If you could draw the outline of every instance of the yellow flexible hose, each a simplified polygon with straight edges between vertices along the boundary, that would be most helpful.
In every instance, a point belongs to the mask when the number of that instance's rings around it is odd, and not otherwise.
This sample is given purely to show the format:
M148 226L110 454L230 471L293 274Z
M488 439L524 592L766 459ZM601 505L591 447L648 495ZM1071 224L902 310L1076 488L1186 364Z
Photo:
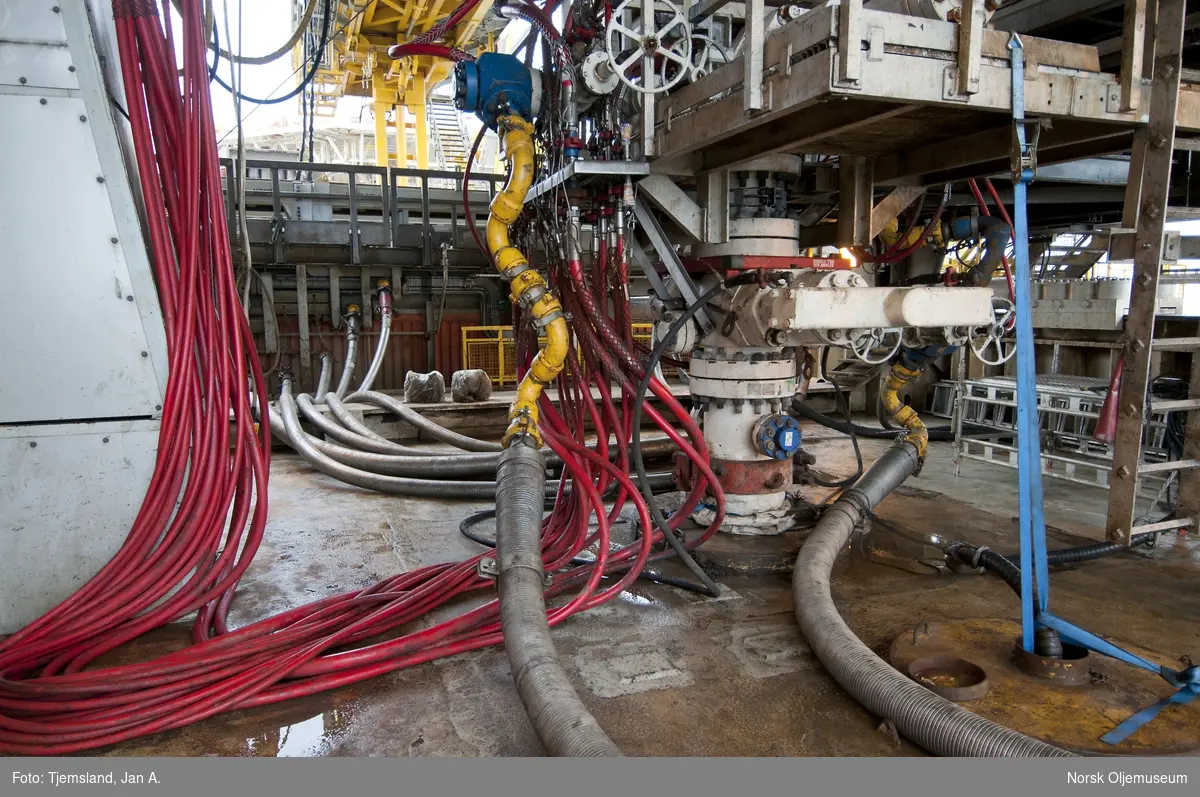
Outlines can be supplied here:
M510 243L508 229L519 217L534 175L533 125L516 114L499 117L498 124L503 133L506 156L511 168L504 189L492 200L486 231L487 245L502 276L510 282L510 297L514 304L519 304L531 315L534 324L545 336L546 342L533 360L529 370L518 386L517 395L509 410L510 423L502 442L506 446L526 434L534 445L540 446L542 441L537 429L539 417L537 402L545 386L553 382L561 371L568 355L569 331L560 303L549 291L545 279L529 265L525 255Z
M911 444L916 448L919 458L923 461L926 455L929 439L928 430L914 409L902 402L898 392L911 380L921 375L921 371L908 368L897 362L892 367L884 383L884 388L881 393L880 400L884 409L895 422L905 427L908 431L903 439Z

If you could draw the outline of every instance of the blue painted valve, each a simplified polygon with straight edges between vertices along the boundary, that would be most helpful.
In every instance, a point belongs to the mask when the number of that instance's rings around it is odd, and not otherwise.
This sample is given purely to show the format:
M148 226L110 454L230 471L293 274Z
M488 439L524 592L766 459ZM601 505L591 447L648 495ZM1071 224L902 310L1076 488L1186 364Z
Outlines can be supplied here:
M512 55L488 52L483 54L475 61L461 61L455 67L455 105L460 110L476 114L491 129L496 129L498 116L508 113L513 113L527 120L532 120L535 112L535 82L532 72L517 58Z
M753 433L754 445L761 454L781 461L791 457L801 448L802 436L799 423L795 418L785 414L773 414L765 417L758 422Z

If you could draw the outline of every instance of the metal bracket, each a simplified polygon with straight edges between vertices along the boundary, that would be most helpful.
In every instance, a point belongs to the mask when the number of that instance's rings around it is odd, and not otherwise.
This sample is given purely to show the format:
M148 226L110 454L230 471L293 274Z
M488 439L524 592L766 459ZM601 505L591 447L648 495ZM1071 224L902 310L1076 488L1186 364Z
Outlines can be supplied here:
M647 206L644 199L638 194L634 204L634 213L638 223L642 227L657 255L661 259L685 302L690 306L696 303L699 293L683 265L678 253L671 244L658 221ZM706 309L700 308L694 317L705 335L710 334L714 327L711 319ZM648 261L644 270L653 271L653 266Z
M633 254L633 259L649 282L656 296L664 302L672 302L673 298L658 274L645 250L634 240L629 240L629 251Z
M663 211L676 225L695 241L700 242L705 240L704 229L705 225L704 210L668 177L660 174L654 174L644 178L637 183L640 195L644 195Z
M1013 145L1010 166L1013 181L1031 182L1037 174L1037 146L1042 128L1042 120L1038 119L1019 120L1013 120Z
M1026 184L1032 181L1036 175L1037 165L1037 146L1041 130L1041 120L1025 117L1024 86L1025 63L1023 46L1018 35L1014 33L1009 44L1012 54L1012 118L1013 144L1010 165L1012 182Z
M943 99L949 101L967 103L972 99L972 95L968 94L960 93L959 89L960 77L960 71L958 67L954 66L949 66L944 70L943 81Z
M484 557L479 560L476 568L479 576L486 579L494 580L498 579L500 573L499 569L499 565L496 559L492 557ZM553 575L550 573L543 573L543 586L547 588L553 585Z
M863 0L842 0L839 5L838 14L838 57L835 65L834 84L839 87L856 89L861 87L862 68L862 54L861 50L863 15Z

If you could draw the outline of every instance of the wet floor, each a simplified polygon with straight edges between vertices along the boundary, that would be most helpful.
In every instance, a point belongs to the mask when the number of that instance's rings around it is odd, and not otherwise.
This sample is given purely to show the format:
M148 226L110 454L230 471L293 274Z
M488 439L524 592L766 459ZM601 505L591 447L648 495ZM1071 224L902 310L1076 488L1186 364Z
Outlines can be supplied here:
M724 580L728 593L717 601L671 587L640 582L617 600L569 620L554 630L560 656L587 707L624 752L635 755L840 756L914 755L921 751L887 732L825 673L802 641L794 619L788 578L740 576ZM190 727L107 748L110 755L321 756L445 756L538 755L543 753L516 696L503 650L493 649L453 657L311 698L214 717ZM272 466L271 512L266 538L234 601L230 624L236 626L333 594L369 585L391 574L434 562L461 559L480 550L457 533L458 520L488 504L415 500L366 493L314 473L295 457L278 454ZM1123 555L1054 573L1052 600L1059 614L1084 622L1089 629L1170 654L1200 654L1200 563L1196 541L1167 539L1154 551ZM1020 605L1002 581L984 576L920 575L856 559L835 585L835 595L848 623L867 644L882 654L896 635L924 620L1018 615ZM879 507L879 515L911 533L931 531L1015 552L1016 471L968 460L955 478L950 444L935 444L923 473ZM1101 537L1105 495L1099 490L1048 479L1046 504L1052 548ZM846 442L812 432L806 442L823 469L841 476L853 471L854 459ZM187 628L163 629L114 654L115 660L133 660L186 643ZM869 440L862 451L869 461L883 446Z

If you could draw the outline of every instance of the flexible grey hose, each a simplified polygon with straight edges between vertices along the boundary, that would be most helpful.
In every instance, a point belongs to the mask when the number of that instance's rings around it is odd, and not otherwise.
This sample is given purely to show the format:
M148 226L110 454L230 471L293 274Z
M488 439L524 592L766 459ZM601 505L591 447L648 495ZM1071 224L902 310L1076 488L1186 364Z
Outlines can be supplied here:
M323 434L345 445L376 453L400 455L428 454L390 441L380 441L362 436L343 427L333 418L317 409L308 395L302 393L293 400L302 415Z
M518 694L546 751L555 756L617 756L621 753L581 702L559 660L551 636L544 599L543 564L540 551L545 471L542 454L533 447L517 443L503 453L497 476L496 509L496 557L499 569L498 584L501 622L506 650Z
M390 312L381 312L380 320L381 324L378 342L369 369L358 388L359 392L370 390L381 369L386 353L392 325L392 317Z
M824 514L801 549L793 574L794 609L804 637L821 663L858 702L875 715L892 720L901 734L930 752L947 756L1067 756L1071 753L992 722L937 695L898 672L862 643L843 621L831 596L830 578L833 565L861 518L917 469L918 458L914 447L899 440L876 461L853 487L847 490Z
M317 409L311 397L306 394L301 394L293 399L299 413L323 434L347 447L345 451L352 449L358 452L396 458L437 459L476 464L483 461L498 463L499 452L432 452L428 449L410 447L395 443L367 430L373 437L366 437L339 424L335 418L342 419L335 413L335 407L339 407L348 417L353 418L332 393L327 395L327 404L334 418ZM647 457L662 456L673 452L676 448L669 438L664 436L652 438L643 442L643 455ZM543 449L549 467L559 467L562 461L548 449ZM403 465L396 465L396 472L408 471ZM338 460L343 457L324 451ZM609 456L615 455L616 450L614 445ZM284 440L289 439L289 435L279 434ZM595 449L595 443L588 443L589 448ZM381 458L377 462L384 463L390 460ZM367 428L354 419L358 427ZM272 424L273 432L278 432L277 428ZM311 442L322 442L310 437Z
M494 477L499 463L499 454L477 453L463 454L450 457L433 455L421 456L397 456L357 450L315 438L305 432L306 441L314 448L328 457L353 468L375 474L421 478L469 477L475 476ZM271 416L272 433L282 439L291 442L291 438L281 418L281 412L273 412Z
M331 372L332 358L329 353L323 353L321 357L321 367L314 398L318 403L323 401L325 396L328 392L331 378Z
M466 451L485 452L500 452L504 448L498 443L483 441L454 432L426 418L404 403L389 395L360 388L360 390L348 397L346 402L364 402L374 404L395 414L435 439Z
M347 319L346 355L339 381L335 394L338 399L342 399L348 392L356 363L360 324L360 317L357 311L348 313Z
M311 465L320 472L355 486L391 494L452 499L489 499L495 497L496 482L491 480L459 481L444 480L445 476L489 475L496 471L499 454L469 453L425 457L393 456L357 451L316 439L306 433L300 425L296 401L292 397L290 380L284 380L277 410L269 413L272 434L285 441ZM671 474L655 475L647 478L654 489L664 489L672 484ZM673 445L666 438L655 441L663 453L673 449ZM560 483L556 480L546 483L547 495L553 496ZM431 478L403 477L414 472Z
M348 484L384 493L423 497L458 499L485 499L495 497L497 483L488 481L467 481L431 480L382 475L363 471L334 460L320 451L312 443L301 427L295 402L292 397L290 380L284 379L278 404L289 444L313 467L323 473Z
M379 442L390 443L386 438L372 430L364 423L357 418L348 410L338 397L331 397L326 403L337 422L347 429L359 435Z

